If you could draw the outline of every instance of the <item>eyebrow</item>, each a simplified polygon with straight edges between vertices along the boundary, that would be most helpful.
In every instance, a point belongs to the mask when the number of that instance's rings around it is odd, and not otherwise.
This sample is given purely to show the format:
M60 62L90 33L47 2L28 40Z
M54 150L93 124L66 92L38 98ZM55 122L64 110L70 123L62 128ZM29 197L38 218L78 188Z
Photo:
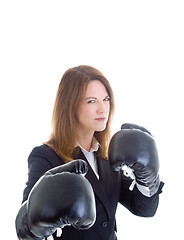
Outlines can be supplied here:
M85 100L92 99L93 98L94 99L98 99L95 97L89 97L85 98Z
M85 100L92 99L96 99L97 101L97 98L95 97L89 97L85 98ZM105 98L110 97L108 94L106 97L105 95Z

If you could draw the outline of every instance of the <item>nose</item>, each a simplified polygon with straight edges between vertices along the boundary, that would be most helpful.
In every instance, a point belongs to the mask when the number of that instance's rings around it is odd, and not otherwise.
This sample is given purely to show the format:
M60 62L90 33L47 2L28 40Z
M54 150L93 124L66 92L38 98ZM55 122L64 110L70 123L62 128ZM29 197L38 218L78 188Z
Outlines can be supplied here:
M100 114L105 114L103 113L107 114L109 110L109 102L102 101L98 103L97 113Z

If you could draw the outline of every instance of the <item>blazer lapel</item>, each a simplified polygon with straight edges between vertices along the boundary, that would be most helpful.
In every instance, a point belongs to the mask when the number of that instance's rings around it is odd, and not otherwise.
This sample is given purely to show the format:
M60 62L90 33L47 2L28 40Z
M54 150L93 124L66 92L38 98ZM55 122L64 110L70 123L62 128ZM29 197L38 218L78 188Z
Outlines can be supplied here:
M108 174L108 170L106 173L106 167L104 166L102 166L102 160L104 163L104 160L100 159L99 160L97 156L99 174L100 178L98 181L98 178L96 176L89 163L88 164L88 171L85 177L89 180L92 186L93 190L96 195L100 200L104 206L106 210L108 216L110 219L110 207L107 195L105 189L108 189L109 179ZM77 158L75 155L75 159L82 159L88 162L81 150L80 150L78 155L77 153Z
M86 177L90 182L92 186L95 193L100 200L104 206L106 210L108 217L110 218L109 212L110 214L110 208L108 198L104 188L101 182L101 181L98 180L90 165L89 164L89 169L87 175L86 173Z

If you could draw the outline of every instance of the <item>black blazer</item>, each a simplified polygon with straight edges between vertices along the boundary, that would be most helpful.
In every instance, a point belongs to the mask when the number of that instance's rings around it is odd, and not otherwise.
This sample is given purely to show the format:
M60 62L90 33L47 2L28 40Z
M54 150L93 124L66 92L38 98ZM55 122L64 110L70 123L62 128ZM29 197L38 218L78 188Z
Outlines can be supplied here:
M97 156L98 165L99 181L88 163L89 170L85 177L88 179L91 184L95 194L97 216L95 224L89 230L78 230L73 227L64 227L62 235L59 239L55 235L53 239L70 240L113 240L117 239L115 234L116 228L115 217L118 201L122 204L134 214L139 216L150 217L155 214L158 204L159 199L158 195L161 191L162 183L157 194L150 198L143 196L135 187L132 192L128 189L131 183L131 180L127 178L122 178L120 173L112 171L108 161ZM29 193L36 182L47 170L60 165L64 163L62 159L51 149L45 145L41 145L41 146L34 148L28 158L28 180L23 195L23 202L27 200ZM81 150L73 159L82 159L88 162Z

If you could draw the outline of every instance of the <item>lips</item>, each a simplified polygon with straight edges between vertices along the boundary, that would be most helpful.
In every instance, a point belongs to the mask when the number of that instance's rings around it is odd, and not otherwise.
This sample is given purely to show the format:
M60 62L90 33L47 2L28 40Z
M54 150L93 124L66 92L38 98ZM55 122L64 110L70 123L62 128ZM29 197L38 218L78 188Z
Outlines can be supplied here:
M106 121L106 118L97 118L94 120L101 122Z

